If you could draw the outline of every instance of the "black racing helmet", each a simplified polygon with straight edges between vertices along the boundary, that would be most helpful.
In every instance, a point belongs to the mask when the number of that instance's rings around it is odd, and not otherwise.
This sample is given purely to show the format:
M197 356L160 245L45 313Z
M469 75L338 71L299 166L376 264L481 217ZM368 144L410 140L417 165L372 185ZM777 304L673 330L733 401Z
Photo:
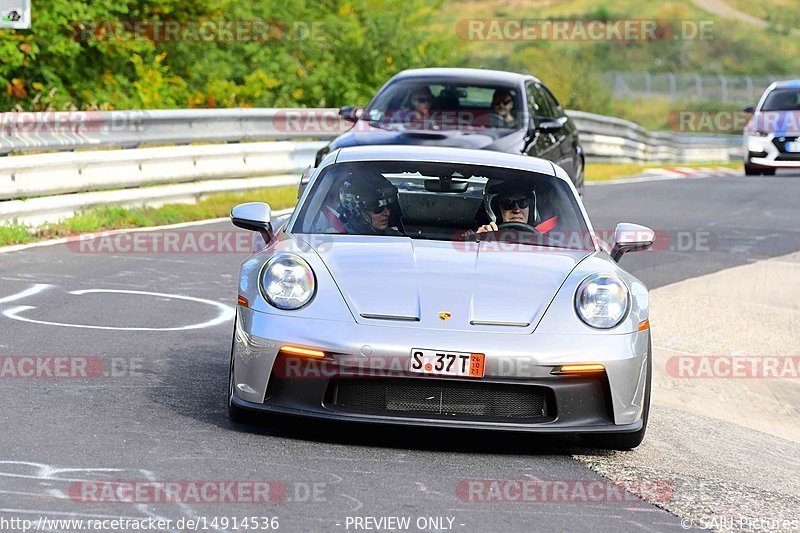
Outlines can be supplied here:
M366 234L375 232L368 212L379 212L386 207L393 209L398 205L398 190L390 181L382 176L373 176L351 177L345 180L340 187L339 195L340 205L339 210L340 218L349 232L359 234Z
M502 223L502 215L499 203L499 198L504 196L519 195L523 195L530 200L529 219L528 223L534 225L538 220L538 213L536 203L536 195L532 185L521 182L517 180L513 181L499 180L489 180L484 191L484 208L489 220L498 224Z

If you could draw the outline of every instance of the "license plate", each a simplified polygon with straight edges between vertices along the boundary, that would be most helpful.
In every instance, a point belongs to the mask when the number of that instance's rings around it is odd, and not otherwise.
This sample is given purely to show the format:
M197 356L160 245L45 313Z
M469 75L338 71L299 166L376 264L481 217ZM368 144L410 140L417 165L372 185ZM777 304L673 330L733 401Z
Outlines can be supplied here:
M485 354L456 352L422 349L412 349L409 367L409 372L431 375L438 375L458 377L464 377L483 378Z
M795 153L800 152L800 142L788 142L785 144L785 148L786 152L790 152Z

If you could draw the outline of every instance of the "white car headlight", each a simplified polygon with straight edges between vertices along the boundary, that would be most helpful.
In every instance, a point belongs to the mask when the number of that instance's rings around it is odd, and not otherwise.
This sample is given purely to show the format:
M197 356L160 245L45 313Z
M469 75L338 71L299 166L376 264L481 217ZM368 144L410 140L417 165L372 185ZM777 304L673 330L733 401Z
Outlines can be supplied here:
M630 302L628 289L622 281L616 276L607 274L593 274L584 279L577 289L575 297L575 305L576 311L581 320L593 328L604 329L613 328L623 320L627 313Z
M765 147L768 141L765 137L750 136L748 140L748 151L753 152L762 152L767 151Z
M313 271L306 261L297 256L289 254L278 254L269 260L262 271L261 280L261 289L263 295L271 305L280 309L289 310L299 309L308 303L314 295L315 289L315 277Z

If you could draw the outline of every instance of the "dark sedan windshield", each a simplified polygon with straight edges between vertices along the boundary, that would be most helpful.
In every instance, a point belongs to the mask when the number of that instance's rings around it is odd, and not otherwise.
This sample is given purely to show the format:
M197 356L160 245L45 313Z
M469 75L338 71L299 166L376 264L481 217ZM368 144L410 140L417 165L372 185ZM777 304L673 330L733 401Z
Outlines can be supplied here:
M369 161L337 164L324 168L302 205L292 230L297 233L374 235L452 241L501 239L523 244L579 249L593 249L594 244L581 211L567 182L557 178L526 171L448 163L386 162Z
M391 84L365 112L364 118L377 126L407 129L442 130L513 130L522 127L523 115L523 104L518 90L514 86L482 85L407 80Z

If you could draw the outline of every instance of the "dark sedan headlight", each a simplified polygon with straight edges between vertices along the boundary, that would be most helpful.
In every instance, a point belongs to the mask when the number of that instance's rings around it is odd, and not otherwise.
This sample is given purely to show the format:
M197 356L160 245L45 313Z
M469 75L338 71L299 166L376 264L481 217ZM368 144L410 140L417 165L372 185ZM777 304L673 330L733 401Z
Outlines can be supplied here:
M628 290L624 283L616 276L608 274L593 274L584 279L577 289L575 297L575 304L576 312L583 322L591 327L601 329L608 329L617 326L626 316L630 303L630 299Z
M291 254L279 254L274 256L266 263L261 276L261 291L266 300L275 307L285 310L293 310L301 308L309 302L315 293L315 276L311 268L306 261L299 257Z

